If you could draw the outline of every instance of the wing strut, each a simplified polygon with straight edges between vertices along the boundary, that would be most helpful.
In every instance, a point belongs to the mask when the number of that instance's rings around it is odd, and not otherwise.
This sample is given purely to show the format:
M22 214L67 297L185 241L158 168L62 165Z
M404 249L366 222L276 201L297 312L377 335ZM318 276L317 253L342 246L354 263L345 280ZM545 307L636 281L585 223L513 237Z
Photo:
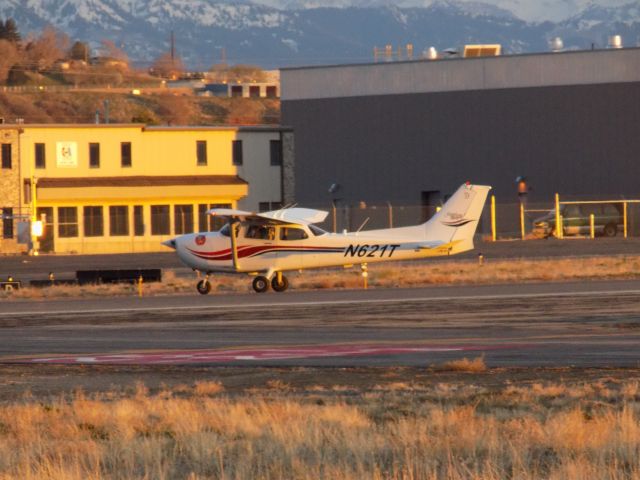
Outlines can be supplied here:
M237 218L231 217L230 220L230 234L231 244L232 258L233 266L234 270L238 271L239 269L238 256L237 251L236 230L235 226L238 222Z

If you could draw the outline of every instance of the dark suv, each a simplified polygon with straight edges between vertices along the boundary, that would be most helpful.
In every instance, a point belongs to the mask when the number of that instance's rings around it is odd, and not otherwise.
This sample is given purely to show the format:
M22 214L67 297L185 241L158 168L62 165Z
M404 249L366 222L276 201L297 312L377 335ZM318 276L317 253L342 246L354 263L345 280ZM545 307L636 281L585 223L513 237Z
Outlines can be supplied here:
M563 229L563 235L574 235L583 234L588 235L590 232L590 215L594 213L594 226L596 234L611 237L615 236L620 228L622 230L623 222L623 211L622 204L606 203L601 204L576 204L562 205L561 210ZM551 210L550 212L534 221L533 226L533 235L546 238L552 235L556 236L555 227L555 210Z

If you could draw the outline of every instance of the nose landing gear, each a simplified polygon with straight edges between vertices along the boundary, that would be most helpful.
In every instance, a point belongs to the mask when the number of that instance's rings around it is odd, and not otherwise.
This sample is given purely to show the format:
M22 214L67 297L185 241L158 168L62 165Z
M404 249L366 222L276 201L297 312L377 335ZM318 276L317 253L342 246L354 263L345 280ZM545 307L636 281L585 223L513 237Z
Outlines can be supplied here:
M205 279L201 280L197 283L197 290L200 294L204 295L208 294L211 290L211 284L208 279L208 275Z

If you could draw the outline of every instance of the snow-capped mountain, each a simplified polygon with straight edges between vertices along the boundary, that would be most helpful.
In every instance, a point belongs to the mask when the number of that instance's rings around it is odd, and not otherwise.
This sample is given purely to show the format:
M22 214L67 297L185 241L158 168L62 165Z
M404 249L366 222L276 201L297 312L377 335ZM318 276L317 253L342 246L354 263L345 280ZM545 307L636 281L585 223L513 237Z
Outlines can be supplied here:
M549 38L561 36L567 49L605 46L607 36L621 34L626 46L636 46L640 40L640 6L637 1L601 0L601 5L591 4L586 0L542 0L539 4L517 0L403 0L390 7L387 0L330 0L321 2L313 0L126 0L0 0L0 17L14 18L24 37L50 23L73 38L88 41L96 49L103 39L112 40L126 51L132 60L147 64L169 48L170 31L174 31L178 52L191 68L207 68L221 59L223 50L229 63L254 63L268 68L293 65L360 62L372 61L374 46L413 44L415 57L431 45L440 50L469 43L501 43L507 53L546 51ZM534 11L523 16L524 5L554 5L554 15L559 15L558 4L573 14L561 21L527 21L522 18L535 18Z

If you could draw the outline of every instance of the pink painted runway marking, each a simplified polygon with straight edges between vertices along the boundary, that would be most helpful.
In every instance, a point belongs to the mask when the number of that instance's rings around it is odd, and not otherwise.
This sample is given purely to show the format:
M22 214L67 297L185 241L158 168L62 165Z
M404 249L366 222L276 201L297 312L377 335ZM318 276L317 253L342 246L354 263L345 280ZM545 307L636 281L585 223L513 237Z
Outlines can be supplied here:
M459 352L472 351L522 348L525 345L483 345L437 346L411 345L407 346L372 344L361 344L357 345L319 345L300 347L268 347L245 349L231 349L137 352L133 353L89 354L38 356L0 359L1 363L64 364L130 364L139 365L162 364L198 364L203 363L258 362L281 360L342 357L395 355L415 353Z

